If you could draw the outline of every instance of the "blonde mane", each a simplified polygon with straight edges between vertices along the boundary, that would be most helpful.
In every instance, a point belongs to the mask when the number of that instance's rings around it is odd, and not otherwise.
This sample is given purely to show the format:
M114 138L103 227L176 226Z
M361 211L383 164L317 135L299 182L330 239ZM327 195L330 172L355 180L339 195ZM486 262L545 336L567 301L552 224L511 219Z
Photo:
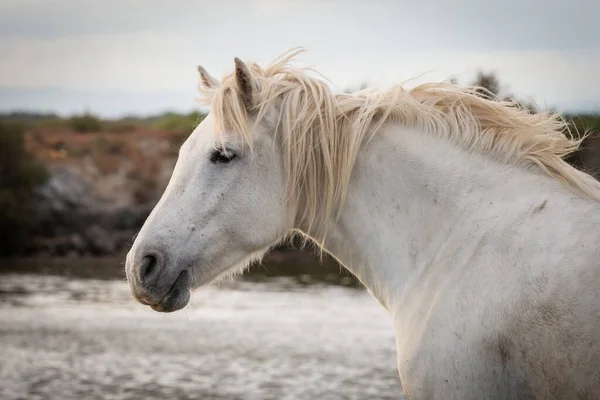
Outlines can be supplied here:
M470 152L477 152L498 162L523 166L537 166L550 176L565 183L578 193L600 200L600 182L571 166L562 159L579 148L582 139L575 139L571 133L568 124L556 114L542 113L532 114L510 102L491 100L478 95L475 87L464 87L447 83L424 84L408 91L398 85L388 90L367 90L352 94L334 94L327 83L308 74L312 69L292 66L288 62L303 49L295 49L286 53L264 68L254 63L247 63L257 86L252 100L253 108L247 111L233 74L223 77L220 87L200 87L205 103L210 105L215 122L215 135L221 135L227 131L238 133L248 145L252 146L252 132L270 110L277 110L279 114L276 132L282 133L284 166L287 184L288 203L292 210L299 210L293 223L307 228L311 236L319 242L323 240L329 223L339 215L358 153L364 144L387 122L395 122L451 142Z

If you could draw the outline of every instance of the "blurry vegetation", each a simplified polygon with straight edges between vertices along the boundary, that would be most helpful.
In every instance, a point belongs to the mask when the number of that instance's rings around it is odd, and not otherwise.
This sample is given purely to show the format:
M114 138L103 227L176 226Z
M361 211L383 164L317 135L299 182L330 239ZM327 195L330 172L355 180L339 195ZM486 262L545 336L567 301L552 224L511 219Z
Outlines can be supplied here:
M580 114L576 115L565 115L566 118L571 121L576 130L580 134L592 134L595 132L600 132L600 114Z
M576 137L585 137L578 151L566 157L566 161L579 169L583 170L600 180L600 113L598 114L589 114L565 115L566 120L571 122L571 133Z
M162 162L161 164L160 159L151 155L137 154L137 155L133 168L128 171L128 177L131 181L132 193L137 204L146 204L153 201L156 201L158 186L157 177L161 172Z
M128 158L124 154L124 150L125 142L122 140L109 139L103 136L96 136L91 142L88 149L93 159L95 164L103 174L108 174L115 173L119 168L124 158Z
M498 79L495 73L487 73L482 71L478 71L477 76L472 85L477 87L476 92L481 96L487 98L496 98L500 96L500 84Z
M45 167L25 151L24 129L22 124L10 122L0 122L0 255L4 256L17 254L27 248L29 238L35 227L35 217L31 204L34 188L47 180L48 176Z
M73 162L74 158L90 157L101 173L114 174L122 165L123 160L131 164L126 173L132 184L132 195L137 204L151 204L161 190L157 183L157 177L164 173L163 159L176 156L179 147L206 115L198 111L186 113L169 112L147 117L128 116L117 119L103 119L89 112L67 118L54 114L17 113L0 115L0 237L1 241L0 255L15 253L27 247L27 239L35 224L29 201L34 187L47 179L43 166L26 153L26 149L45 162ZM585 115L563 115L574 126L573 133L588 134L580 151L567 158L567 162L600 177L600 113ZM483 88L477 91L480 96L495 99L509 100L533 113L537 112L533 105L519 100L507 90L495 72L479 71L468 84ZM312 258L286 255L284 260L271 260L274 264L287 266L287 271L301 275L315 262ZM324 270L324 280L334 279L336 264ZM268 275L277 271L265 271L261 266L253 269L257 275ZM368 88L367 84L363 83L344 92L348 93ZM27 131L27 137L23 136L23 126Z
M117 154L121 154L124 144L123 140L109 140L105 137L99 136L92 141L92 151L97 151L101 153L119 155Z
M147 117L128 116L117 119L103 119L89 112L74 115L66 119L55 114L13 113L0 115L0 121L17 122L29 127L41 130L49 130L53 131L66 130L82 133L109 132L116 133L127 133L142 129L165 132L178 136L190 134L193 130L204 118L205 114L199 111L194 111L187 113L181 113L169 112Z
M600 179L600 143L598 140L600 137L600 113L595 114L563 114L564 119L569 123L569 132L564 133L570 134L577 138L585 137L578 151L567 156L565 161L578 168ZM538 110L532 103L525 103L516 99L512 94L503 94L499 80L496 74L492 72L488 73L479 70L476 78L471 84L481 88L477 93L483 97L494 99L500 99L514 102L518 106L535 114Z
M76 115L70 118L69 122L71 129L77 132L83 133L92 132L97 132L102 130L102 121L97 117L87 112L80 115Z
M42 122L48 120L56 120L61 118L57 114L51 113L41 113L19 112L12 112L10 113L2 114L0 119L4 122L16 122L22 124L26 124L37 123Z
M495 72L478 71L476 77L472 83L471 81L471 86L475 86L477 94L487 99L496 100L498 99L506 101L513 102L516 106L527 110L532 113L537 113L537 107L531 103L518 100L513 94L507 93L503 93L499 79Z
M103 121L104 130L109 132L120 133L127 133L132 132L139 128L140 124L139 120L131 118L123 118L123 119L107 121Z
M170 133L170 154L176 155L180 147L197 125L201 123L205 116L206 115L196 111L186 114L166 113L156 118L152 123L155 129L168 132Z
M199 112L192 112L188 114L179 114L170 112L162 115L156 118L152 125L158 130L165 131L177 134L182 134L189 135L197 125L201 122L204 117L204 115Z
M179 149L183 143L196 127L196 126L200 124L206 115L200 112L196 111L185 114L179 114L171 112L165 113L147 120L147 123L155 129L161 131L169 132L169 154L174 156L178 154Z

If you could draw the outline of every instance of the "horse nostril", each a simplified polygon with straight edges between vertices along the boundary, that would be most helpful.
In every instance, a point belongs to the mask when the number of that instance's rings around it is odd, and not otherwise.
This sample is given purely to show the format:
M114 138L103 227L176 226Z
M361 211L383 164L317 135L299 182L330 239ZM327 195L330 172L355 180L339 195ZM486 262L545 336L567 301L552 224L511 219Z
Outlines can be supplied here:
M156 268L158 263L157 258L153 255L147 255L143 257L142 262L140 266L140 276L142 280L142 281L148 278L154 272Z

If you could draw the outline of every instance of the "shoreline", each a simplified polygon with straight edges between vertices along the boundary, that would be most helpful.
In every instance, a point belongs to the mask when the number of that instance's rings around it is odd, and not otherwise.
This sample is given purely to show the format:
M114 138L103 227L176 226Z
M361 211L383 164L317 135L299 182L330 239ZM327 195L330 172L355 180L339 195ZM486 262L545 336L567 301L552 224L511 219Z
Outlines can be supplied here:
M274 250L265 256L264 260L258 264L254 264L241 275L240 279L251 282L262 282L281 277L289 277L304 285L319 284L328 284L353 288L363 288L362 284L353 275L330 258L325 256L322 263L309 251L289 250ZM126 281L124 265L127 252L123 251L114 254L99 256L92 256L88 255L64 257L42 255L8 258L0 258L0 276L10 274L27 274L49 276L59 276L72 279L82 279L115 280Z

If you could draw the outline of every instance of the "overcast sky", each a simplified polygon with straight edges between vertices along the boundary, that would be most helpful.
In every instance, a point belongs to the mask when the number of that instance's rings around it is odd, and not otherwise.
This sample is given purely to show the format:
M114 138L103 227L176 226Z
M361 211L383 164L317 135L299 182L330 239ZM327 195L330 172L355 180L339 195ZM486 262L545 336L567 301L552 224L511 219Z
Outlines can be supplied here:
M301 61L314 66L334 83L336 90L357 86L362 82L384 87L421 76L407 85L456 77L463 83L471 81L478 69L497 72L506 90L544 106L566 111L600 111L600 0L502 0L334 1L264 0L230 1L173 0L169 1L139 0L97 1L75 0L50 1L32 0L1 0L0 8L0 111L15 110L55 111L64 114L88 110L106 116L145 114L167 110L188 111L196 107L197 64L203 64L215 77L232 70L234 56L265 63L291 47L304 46L309 50L300 57Z

